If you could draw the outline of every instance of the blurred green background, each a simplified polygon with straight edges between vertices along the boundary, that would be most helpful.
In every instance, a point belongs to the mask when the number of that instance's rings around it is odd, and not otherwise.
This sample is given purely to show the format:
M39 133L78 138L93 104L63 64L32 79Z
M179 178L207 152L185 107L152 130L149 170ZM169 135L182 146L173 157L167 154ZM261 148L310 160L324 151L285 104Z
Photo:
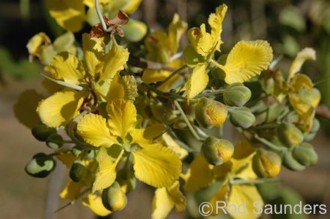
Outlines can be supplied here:
M67 208L56 214L46 214L53 210L50 206L63 205L65 201L58 204L57 195L64 177L60 169L54 176L47 180L34 179L24 173L24 166L35 153L47 149L33 138L29 130L22 125L15 119L12 107L19 97L20 93L26 89L34 89L41 90L39 74L42 70L38 63L29 63L26 42L35 34L41 31L46 33L53 39L63 32L48 15L45 0L0 0L0 172L1 176L0 181L0 218L46 218L45 214L51 216L47 218L94 218L86 209L77 205ZM133 16L143 20L153 29L165 27L171 20L174 13L178 12L183 19L187 20L190 26L199 26L201 22L206 22L208 16L220 3L225 3L230 7L225 19L223 32L224 50L228 51L238 40L247 39L267 39L274 49L275 57L282 57L281 69L285 70L296 53L305 47L313 47L317 53L317 60L304 65L303 72L309 74L322 92L322 103L330 108L330 0L253 0L249 1L245 0L220 1L214 0L143 0L141 7ZM283 186L294 190L279 190L269 187L263 189L270 201L273 196L269 191L275 191L282 194L282 201L290 203L302 199L311 204L326 204L330 212L330 142L328 136L330 136L330 126L329 119L322 119L322 130L313 142L320 157L320 161L317 165L299 173L282 170L280 179ZM148 218L150 214L151 198L151 192L140 186L133 197L129 197L129 204L124 211L114 214L113 218ZM315 219L330 218L329 214L304 216L291 215L281 216L277 218L299 219L308 218ZM180 215L173 214L170 218L178 218ZM47 199L48 194L54 194L53 198ZM89 31L88 25L83 31Z

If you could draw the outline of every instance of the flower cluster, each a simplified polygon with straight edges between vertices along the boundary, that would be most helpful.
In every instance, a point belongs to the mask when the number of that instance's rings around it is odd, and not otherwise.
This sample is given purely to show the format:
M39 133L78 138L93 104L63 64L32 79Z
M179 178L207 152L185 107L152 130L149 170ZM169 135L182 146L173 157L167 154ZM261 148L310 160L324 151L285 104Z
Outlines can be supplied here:
M53 152L36 154L26 167L26 173L36 177L45 177L51 173L58 161L63 163L68 169L69 181L59 196L72 202L79 199L97 215L104 216L123 209L127 202L127 193L134 191L137 180L155 188L152 218L166 218L172 209L183 212L186 207L186 197L194 199L194 203L223 201L232 204L250 203L244 215L230 213L233 218L248 219L260 217L253 210L253 201L264 202L255 185L278 175L282 165L293 170L301 170L316 163L317 156L312 145L306 142L314 137L319 127L318 121L314 118L315 110L320 100L320 94L307 75L299 72L303 63L306 59L315 59L315 52L309 48L299 52L288 71L280 71L273 60L273 51L268 42L263 40L239 41L228 54L222 52L222 24L227 11L227 5L221 5L208 17L208 23L188 29L187 24L175 15L167 30L160 30L146 34L145 25L138 21L126 21L126 14L135 11L141 1L100 1L102 9L92 1L49 1L49 11L59 25L69 31L52 42L45 33L40 33L31 38L27 45L31 59L38 58L44 67L44 85L48 92L48 96L36 95L40 100L35 109L39 118L32 128L32 134L40 141L44 141ZM75 39L73 32L80 30L85 19L93 26L90 33L84 33L81 39ZM229 138L223 130L235 128L241 137ZM143 51L136 52L128 46L127 42L136 42ZM186 32L189 44L182 49L179 42ZM102 11L105 16L96 16Z

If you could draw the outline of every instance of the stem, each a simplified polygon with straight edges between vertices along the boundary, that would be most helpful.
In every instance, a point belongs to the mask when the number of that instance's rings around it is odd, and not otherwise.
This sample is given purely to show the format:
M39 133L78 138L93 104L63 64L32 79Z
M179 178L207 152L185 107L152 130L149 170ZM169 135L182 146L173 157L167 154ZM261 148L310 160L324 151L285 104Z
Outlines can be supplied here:
M127 63L132 66L137 67L144 68L142 69L160 70L173 71L177 71L174 68L160 63L147 60L140 57L137 57L130 54L129 57L128 61Z
M99 19L103 29L105 32L109 32L109 30L104 20L102 13L100 9L99 2L98 0L95 0L95 7L97 14L97 15Z
M172 78L178 73L182 70L186 68L187 66L188 65L184 65L174 71L163 81L159 84L158 83L157 87L161 87L163 85Z
M180 113L187 125L190 131L197 140L201 140L201 139L189 121L187 117L182 109L180 105L177 101L178 100L174 100L174 103L175 105L178 109Z
M284 150L285 149L280 148L276 145L261 137L257 134L254 134L253 137L261 143L268 147L270 149L276 152L281 154Z
M66 87L71 88L75 90L80 91L84 90L85 89L81 86L73 84L68 83L64 81L60 81L52 78L42 73L41 74L42 76L49 80L53 81L53 82Z
M210 62L216 66L217 67L224 71L225 71L225 70L224 66L220 64L216 61L214 59L210 59Z
M204 97L214 96L220 94L222 94L223 93L225 89L219 89L217 90L205 90L204 92L197 96L197 98Z
M231 179L230 182L231 185L235 185L250 184L259 184L267 182L275 182L279 180L275 179L260 179L252 180L236 179Z

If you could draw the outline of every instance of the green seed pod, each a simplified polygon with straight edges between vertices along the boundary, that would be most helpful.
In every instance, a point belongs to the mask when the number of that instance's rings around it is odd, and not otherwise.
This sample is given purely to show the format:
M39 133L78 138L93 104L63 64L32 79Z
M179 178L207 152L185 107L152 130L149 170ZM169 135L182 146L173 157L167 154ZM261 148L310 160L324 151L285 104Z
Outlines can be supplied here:
M69 174L70 178L75 182L79 182L80 181L85 177L87 173L87 169L86 168L81 161L75 161L72 165Z
M61 148L63 146L64 142L63 137L60 135L58 134L54 134L50 136L46 139L46 143L48 147L56 150L57 149Z
M290 123L286 123L279 125L277 128L277 135L280 140L285 146L290 147L292 146L301 144L304 138L304 136L302 132L294 125Z
M252 164L254 172L260 177L264 177L269 178L277 176L279 174L281 167L281 157L276 153L262 149L259 149L253 158L253 162Z
M127 199L126 195L122 190L118 182L114 182L111 186L104 190L103 189L102 196L102 202L103 204L108 210L113 211L117 211L121 210L125 207L127 203Z
M56 133L57 132L55 128L53 128L49 127L44 124L38 124L32 128L32 134L37 140L42 141L46 141L48 137Z
M245 128L245 129L250 127L255 123L256 119L254 115L255 114L252 114L248 108L244 107L239 107L241 108L235 108L231 111L230 112L230 120L233 125L236 126L243 128Z
M316 164L318 160L318 156L314 149L314 148L311 144L307 143L302 143L302 144L294 148L292 154L295 159L296 160L302 165L308 167L306 166L311 166Z
M26 173L34 177L43 178L49 175L52 171L55 168L56 164L55 160L50 156L47 155L43 153L39 153L35 155L34 155L32 160L26 165L25 169Z
M223 93L223 99L225 104L228 105L232 106L236 106L240 107L244 105L248 102L251 97L251 90L242 84L235 83L227 87Z
M304 134L304 141L310 141L314 139L320 127L320 123L318 119L314 118L312 123L312 127L311 127L310 131Z
M292 150L290 149L288 150L287 150L283 158L283 165L287 168L294 171L301 171L305 169L305 166L301 164L293 157Z
M132 173L127 171L128 170L121 169L117 174L117 179L120 184L122 187L124 186L126 190L126 193L128 193L132 191L136 188L136 179Z
M217 101L205 98L201 98L197 104L195 110L195 116L197 121L201 126L205 128L214 127L218 127L222 126L225 121L226 120L228 111L225 105Z
M204 156L209 163L217 166L222 164L228 161L232 156L234 151L234 147L232 143L229 141L224 139L220 139L213 137L208 137L204 142L202 146L201 150Z

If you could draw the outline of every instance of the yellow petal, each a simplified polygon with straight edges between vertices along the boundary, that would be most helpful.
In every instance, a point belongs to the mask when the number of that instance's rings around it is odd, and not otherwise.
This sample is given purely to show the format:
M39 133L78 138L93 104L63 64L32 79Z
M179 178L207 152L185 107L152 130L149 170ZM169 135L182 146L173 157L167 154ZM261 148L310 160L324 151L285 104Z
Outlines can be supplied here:
M19 120L19 122L23 124L29 128L31 128L37 124L40 120L38 114L36 113L36 109L38 105L38 103L42 100L43 96L39 94L34 90L27 90L20 94L20 95L17 101L14 106L15 117Z
M171 198L168 193L166 188L164 187L156 190L155 193L152 204L152 219L165 219L171 211L174 206L174 204L171 199Z
M219 189L209 202L210 202L211 206L223 206L222 203L226 203L227 199L227 196L230 189L228 184L223 184ZM220 208L212 211L212 215L218 215L227 213L228 215L228 211L224 212L222 208ZM218 204L221 203L221 205Z
M306 60L315 60L316 58L316 54L314 49L310 48L305 48L299 52L294 60L291 65L289 69L289 74L288 78L290 78L296 73L300 71L303 64Z
M125 12L129 14L130 14L136 11L136 10L139 6L141 4L142 0L131 0L121 9Z
M51 42L49 38L45 33L41 32L32 37L28 42L27 46L29 54L34 55L40 55L41 51L43 46L51 44Z
M56 79L57 78L63 79L66 82L72 84L76 84L76 85L80 84L82 80L85 73L81 63L80 62L77 57L67 52L63 52L56 56L55 56L51 62L51 65L55 71L57 75Z
M69 181L65 187L63 189L60 194L60 197L64 199L71 200L69 201L74 201L79 198L79 197L81 194L81 190L84 185L83 183L79 182L77 182Z
M56 158L62 162L67 168L70 168L75 160L78 158L71 153L67 153L61 154L60 152L57 156L56 154Z
M290 79L289 83L289 87L293 93L298 93L303 89L311 89L313 88L313 84L311 80L307 75L301 74L296 74Z
M260 40L255 41L242 41L238 42L230 52L227 58L226 63L223 70L225 71L225 82L228 84L237 83L241 83L246 81L255 76L259 75L263 70L267 69L269 65L273 58L272 49L268 43L268 42Z
M62 91L58 92L47 98L41 101L38 106L37 111L40 117L41 121L45 124L50 127L58 127L66 124L70 122L73 118L79 114L79 110L83 102L83 93L69 90L65 90L67 91Z
M175 152L176 152L180 159L182 159L184 158L188 155L188 151L182 148L168 133L166 133L162 135L162 139L165 145L167 146Z
M204 57L208 56L214 49L216 44L216 43L214 39L210 33L206 32L206 29L205 24L203 24L199 27L201 28L196 28L196 27L189 29L188 34L188 38L191 44L191 45L198 54Z
M187 98L190 99L196 96L202 92L206 87L208 83L209 79L208 75L206 71L206 64L204 63L200 64L197 64L194 68L191 76L187 82L186 86L187 92Z
M186 182L184 188L185 191L189 192L193 192L199 190L208 186L213 181L213 177L212 168L202 155L198 155L190 165L189 169L188 169Z
M82 1L80 0L69 0L71 1L63 0L48 0L47 2L50 15L54 18L59 25L65 29L70 31L75 32L79 31L82 27L84 20L85 16L84 15L84 6Z
M106 216L110 214L112 212L110 211L104 207L101 197L99 195L93 194L92 193L90 194L82 200L83 205L84 205L90 208L96 215L101 216Z
M117 100L114 101L108 104L107 109L109 115L108 124L113 134L119 136L123 139L125 138L129 131L130 132L135 127L137 114L136 109L134 105L131 101Z
M102 47L101 49L102 41L100 38L91 38L89 34L83 34L82 40L85 63L87 68L88 73L93 77L96 77L96 74L101 72L102 67L103 69L103 64L101 61L102 57L101 53Z
M108 79L113 79L114 76L120 71L124 69L124 66L128 60L129 54L128 50L119 45L115 43L113 43L111 48L109 52L105 55L104 60L103 58L104 66L103 71L101 75L100 81Z
M171 24L169 25L168 34L168 42L169 42L167 46L168 46L169 53L172 54L176 53L178 49L181 37L186 30L187 28L187 23L181 20L178 14L175 14L173 17Z
M160 188L155 191L155 194L153 199L152 210L152 219L162 219L166 218L174 206L175 208L176 206L177 211L183 211L185 208L185 198L179 189L179 184L177 180L170 188Z
M143 182L152 186L157 187L168 187L172 185L178 178L181 171L181 162L178 156L170 149L160 144L153 144L151 145L144 145L142 149L140 149L133 151L134 161L134 169L136 177Z
M263 207L264 203L262 199L262 198L254 185L233 185L231 189L227 206L233 205L234 206L241 206L240 211L239 210L235 211L229 211L231 209L228 209L228 210L231 216L235 219L255 219L261 217L260 212L258 215L258 211Z
M223 4L216 8L216 12L211 14L210 15L208 21L209 24L211 28L211 35L214 40L216 44L216 49L219 50L220 50L220 46L222 43L221 37L222 29L222 25L225 15L227 11L227 6L224 4Z
M99 165L99 168L96 174L96 176L95 180L93 184L93 193L96 191L102 190L112 185L116 178L116 166L114 162L112 161L105 148L101 148L98 153L96 159Z
M94 146L99 147L108 147L115 143L115 137L110 135L110 131L107 125L106 119L99 115L93 114L87 114L78 120L77 125L77 133L88 143Z

